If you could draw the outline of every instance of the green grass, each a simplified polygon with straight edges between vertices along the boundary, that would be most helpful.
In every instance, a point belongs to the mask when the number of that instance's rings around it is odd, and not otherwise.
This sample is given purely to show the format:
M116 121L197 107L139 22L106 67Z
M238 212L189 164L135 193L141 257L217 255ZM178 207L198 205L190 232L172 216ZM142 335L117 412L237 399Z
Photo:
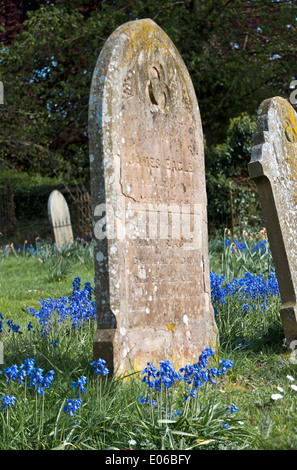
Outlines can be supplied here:
M146 449L150 450L191 449L253 449L258 450L297 449L297 392L290 386L297 383L296 367L284 345L284 337L278 313L280 302L275 296L268 299L268 308L260 314L260 303L250 314L244 313L240 297L230 297L225 305L218 305L217 317L221 341L213 361L229 359L233 361L233 367L213 385L201 388L199 400L187 405L184 399L186 391L184 383L175 384L161 400L157 393L158 409L140 403L139 396L147 396L148 390L139 373L132 371L129 380L102 378L99 396L97 377L90 365L92 361L92 342L96 324L89 323L74 331L69 322L55 327L50 339L59 341L59 347L53 342L41 339L36 320L34 326L36 333L30 335L25 326L33 318L28 309L34 307L38 310L40 300L70 295L73 289L72 280L80 276L82 283L93 282L94 270L91 247L79 245L58 254L47 244L32 254L27 251L15 255L4 250L0 255L0 313L4 316L3 324L9 319L21 326L23 334L14 333L5 326L3 334L5 364L0 367L0 397L9 393L17 397L16 406L0 411L1 449ZM225 246L226 234L224 239L210 241L211 270L227 276L227 280L243 277L246 272L266 276L274 270L270 252L254 254L253 247L263 238L244 235L242 239L248 245L246 250L235 249L229 236L229 245ZM26 407L24 407L25 387L15 382L6 383L4 369L14 364L21 365L27 357L33 357L38 367L56 372L53 385L40 397L32 387L26 391ZM63 410L69 398L77 398L71 384L83 375L87 378L87 392L81 394L82 405L72 418ZM182 416L171 416L164 414L166 408L183 412ZM239 408L235 415L226 415L226 407L235 405ZM67 261L65 265L58 265L61 257ZM283 397L277 400L272 398L277 393ZM228 420L229 430L221 427ZM295 378L292 383L287 376Z
M72 291L72 282L75 277L80 277L83 283L89 281L93 282L94 274L94 268L88 251L85 256L81 255L82 248L78 248L75 255L67 256L67 253L71 250L66 250L63 259L66 264L66 269L60 268L58 263L62 261L60 255L54 255L50 256L46 253L41 254L41 251L34 256L19 254L13 256L12 252L7 256L0 255L0 313L14 320L20 324L28 320L28 307L38 307L40 300L52 297L56 298L62 295L70 295Z

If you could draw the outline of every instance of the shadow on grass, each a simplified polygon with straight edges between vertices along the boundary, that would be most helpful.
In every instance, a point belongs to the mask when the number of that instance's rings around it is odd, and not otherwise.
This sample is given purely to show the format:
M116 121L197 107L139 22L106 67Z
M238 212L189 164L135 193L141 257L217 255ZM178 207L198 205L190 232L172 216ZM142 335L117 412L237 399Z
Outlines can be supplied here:
M259 336L251 337L249 349L256 353L262 352L276 354L282 354L286 350L284 333L281 325L273 325L268 327L267 331L260 338Z
M47 370L54 369L56 373L62 376L69 376L85 374L91 370L90 364L93 360L93 352L92 337L90 333L76 337L73 333L67 339L65 336L61 339L58 338L52 341L40 338L39 335L31 341L28 334L17 336L11 333L2 338L4 349L4 363L1 368L9 367L13 364L20 366L28 358L35 360L35 366Z
M275 324L268 327L265 332L258 331L254 332L252 331L250 336L244 338L238 337L230 337L230 335L225 335L224 332L220 333L220 346L228 351L249 351L257 354L261 353L268 354L283 354L286 350L284 333L281 324Z

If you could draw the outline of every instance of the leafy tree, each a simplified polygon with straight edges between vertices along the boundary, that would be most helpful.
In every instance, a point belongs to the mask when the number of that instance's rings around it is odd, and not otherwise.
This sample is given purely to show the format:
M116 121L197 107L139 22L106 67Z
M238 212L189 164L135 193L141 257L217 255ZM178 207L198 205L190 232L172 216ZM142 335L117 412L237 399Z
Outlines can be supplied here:
M236 225L254 226L258 224L261 219L261 211L257 191L254 182L249 180L247 168L250 158L252 146L252 137L257 128L256 120L255 116L250 117L247 113L243 113L238 116L230 120L226 134L226 141L210 148L206 148L206 182L208 197L208 204L209 224L211 229L220 225L234 229Z
M297 5L289 0L166 0L113 0L100 1L74 0L70 3L64 0L36 1L0 0L1 63L0 78L4 84L5 105L0 107L1 124L0 139L1 146L0 157L14 167L49 175L68 173L76 177L83 175L88 178L88 150L87 123L88 101L91 78L98 55L105 41L114 29L126 21L149 17L161 26L178 48L190 72L198 98L207 145L211 148L226 141L228 125L231 119L244 112L254 117L258 106L263 99L276 95L289 97L289 84L293 78L296 53L296 27ZM221 152L223 161L232 163L233 157ZM231 169L223 163L219 169L226 175ZM233 143L233 154L241 150ZM241 164L247 164L245 156Z
M207 156L206 166L206 171L209 173L220 173L224 172L224 168L228 167L228 177L237 176L244 178L248 177L247 167L250 160L252 145L252 136L257 131L256 116L251 116L244 112L229 121L226 133L226 139L224 142L211 147L211 149L205 151Z

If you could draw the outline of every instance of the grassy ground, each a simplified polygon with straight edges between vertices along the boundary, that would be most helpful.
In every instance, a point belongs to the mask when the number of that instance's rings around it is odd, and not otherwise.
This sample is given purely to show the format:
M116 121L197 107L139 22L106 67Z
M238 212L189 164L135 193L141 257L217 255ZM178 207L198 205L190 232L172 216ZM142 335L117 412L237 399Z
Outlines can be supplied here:
M94 276L94 270L91 247L87 244L85 248L78 245L76 249L67 250L59 256L55 255L50 245L46 244L41 244L38 246L29 246L21 251L15 252L12 247L3 248L0 252L0 313L12 319L20 324L28 320L28 307L38 307L40 300L51 297L56 298L62 295L70 295L72 291L72 282L75 277L80 277L83 283L88 281L93 282Z
M28 247L17 254L12 250L2 249L0 257L0 312L3 317L2 324L5 364L0 367L0 404L2 408L0 425L1 449L199 449L297 449L296 425L297 373L292 354L286 350L279 315L280 302L273 270L273 263L265 235L263 231L258 234L245 234L236 243L225 231L224 238L210 241L210 255L213 304L220 333L220 346L215 355L208 358L204 370L223 367L218 361L231 360L233 364L228 370L206 382L197 389L174 376L173 372L159 369L158 376L171 382L161 395L155 387L147 387L139 373L131 375L130 380L114 379L108 382L100 371L94 372L92 363L92 341L95 329L94 317L90 317L94 298L84 284L89 282L93 285L94 269L92 261L92 246L79 244L57 256L51 246ZM34 358L36 368L42 368L44 377L50 370L54 370L54 380L46 388L43 382L38 394L38 384L20 384L20 371L28 358ZM57 299L61 296L69 300L62 305L52 305L51 300L42 307L43 315L35 315L41 310L41 299ZM5 399L9 396L15 396L15 404L6 404ZM71 284L77 276L82 280L79 287ZM185 396L197 391L196 398L185 400ZM12 365L17 366L18 378L13 377ZM65 317L67 311L69 318L58 323L53 319ZM78 313L89 314L88 319L78 318ZM30 320L33 324L33 331L26 330ZM46 326L48 333L41 335Z

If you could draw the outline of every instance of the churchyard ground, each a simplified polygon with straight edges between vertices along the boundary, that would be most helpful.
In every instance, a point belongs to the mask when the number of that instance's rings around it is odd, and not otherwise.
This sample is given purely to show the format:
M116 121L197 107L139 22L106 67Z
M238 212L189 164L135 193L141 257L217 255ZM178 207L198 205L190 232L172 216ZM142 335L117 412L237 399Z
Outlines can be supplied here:
M206 374L200 375L201 386L184 382L186 372L182 370L180 378L167 364L156 364L155 388L149 387L145 381L154 371L130 371L128 381L120 377L108 379L103 364L93 365L92 343L95 330L93 286L94 282L94 268L92 260L92 245L80 243L58 255L50 244L44 244L20 250L7 246L1 248L1 337L4 347L4 364L0 366L1 426L1 449L157 449L173 450L182 449L296 449L295 427L297 418L295 405L297 377L293 354L286 350L279 314L280 303L276 278L265 232L260 230L257 234L246 233L235 239L225 231L224 236L210 241L210 256L212 300L220 335L220 342L213 354L205 352L205 367L200 371L211 371L208 380L204 382ZM161 396L157 386L158 376L166 385ZM68 266L60 264L66 258Z

